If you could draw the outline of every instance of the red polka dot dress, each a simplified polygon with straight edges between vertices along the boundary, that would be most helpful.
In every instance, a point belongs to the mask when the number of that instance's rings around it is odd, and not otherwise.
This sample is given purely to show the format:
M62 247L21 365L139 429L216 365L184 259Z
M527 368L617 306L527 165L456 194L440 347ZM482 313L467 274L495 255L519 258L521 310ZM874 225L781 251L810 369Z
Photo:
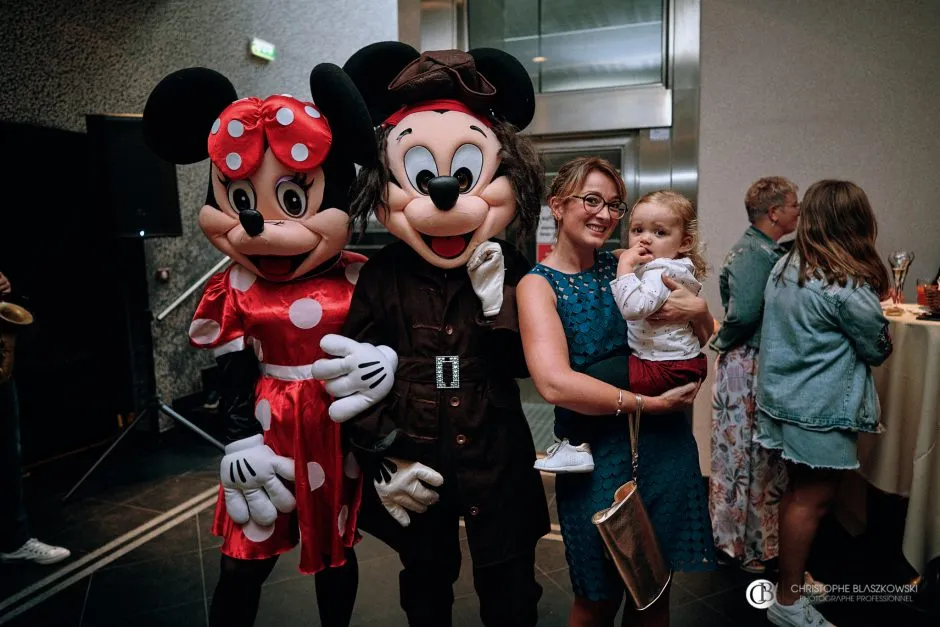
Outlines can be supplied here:
M344 251L333 268L312 278L288 283L269 282L236 264L209 280L189 331L192 345L213 350L216 355L239 350L253 350L260 363L260 376L255 387L255 416L262 426L264 441L275 453L294 459L296 511L279 515L271 527L261 527L252 521L240 526L228 517L221 491L211 532L224 538L222 553L238 559L265 559L287 551L301 541L300 572L311 573L344 563L344 547L351 547L357 540L356 529L361 493L360 469L351 454L343 455L339 426L327 416L331 399L320 382L311 377L312 362L326 356L318 344L325 334L338 333L346 317L353 290L365 257Z

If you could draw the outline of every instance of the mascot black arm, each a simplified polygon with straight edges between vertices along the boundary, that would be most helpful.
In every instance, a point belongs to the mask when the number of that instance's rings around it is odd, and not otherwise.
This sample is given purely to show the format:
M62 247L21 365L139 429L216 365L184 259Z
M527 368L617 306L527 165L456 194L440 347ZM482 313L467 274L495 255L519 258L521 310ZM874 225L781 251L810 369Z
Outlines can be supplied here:
M499 361L510 375L515 378L529 378L529 374L524 356L519 329L518 313L515 294L516 284L532 269L532 264L513 245L501 240L495 240L500 244L504 258L505 275L503 291L503 303L499 313L490 319L483 318L482 310L475 321L479 325L490 327L492 331L488 341L491 345L490 354L499 356Z
M252 350L242 350L223 354L216 359L219 370L220 411L224 422L224 440L226 444L263 433L261 423L254 417L255 395L255 384L259 375L258 361Z
M387 397L343 424L343 437L352 447L353 453L368 476L376 470L381 459L388 456L414 460L417 456L414 442L396 425L395 416L400 400L397 384ZM386 251L380 251L362 267L341 334L356 341L376 345L387 345L398 351L397 337L384 323L389 315L378 296L381 292L377 286L389 286L391 279L383 270L389 267Z

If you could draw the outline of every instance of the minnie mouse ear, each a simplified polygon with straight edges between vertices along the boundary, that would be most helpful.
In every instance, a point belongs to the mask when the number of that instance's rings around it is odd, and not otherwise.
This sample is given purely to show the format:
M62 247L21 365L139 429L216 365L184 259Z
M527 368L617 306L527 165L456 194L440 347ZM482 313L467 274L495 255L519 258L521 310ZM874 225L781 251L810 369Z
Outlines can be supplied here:
M176 164L187 164L200 161L208 157L207 139L214 122L225 108L237 99L236 90L227 78L215 71L204 68L188 68L172 73L159 82L150 95L143 112L143 130L145 141L152 150L163 159Z
M315 106L324 114L333 134L333 142L330 150L345 155L349 161L363 165L372 165L377 163L378 155L369 111L362 97L350 78L341 68L331 63L323 63L317 65L310 73L310 89Z
M409 45L400 42L388 41L371 44L357 51L344 65L343 69L350 78L364 99L370 113L373 125L378 126L392 113L401 107L401 102L388 89L390 83L406 66L420 56L419 52Z
M499 118L511 123L521 130L525 128L534 117L535 105L534 89L530 78L523 65L513 56L501 50L492 48L478 48L468 52L474 59L476 69L496 87L495 102L492 107L493 113Z

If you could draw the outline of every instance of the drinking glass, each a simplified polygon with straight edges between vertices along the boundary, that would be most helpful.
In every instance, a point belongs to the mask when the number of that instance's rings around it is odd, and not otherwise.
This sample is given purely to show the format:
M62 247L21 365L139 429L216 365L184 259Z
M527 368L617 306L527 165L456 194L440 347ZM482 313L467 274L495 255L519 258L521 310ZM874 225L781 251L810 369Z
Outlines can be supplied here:
M894 282L894 292L893 303L900 304L904 302L903 290L905 281L910 265L914 258L914 252L902 250L898 250L891 253L887 259L892 270Z
M927 307L926 286L935 284L930 279L918 278L916 281L917 304L923 306Z

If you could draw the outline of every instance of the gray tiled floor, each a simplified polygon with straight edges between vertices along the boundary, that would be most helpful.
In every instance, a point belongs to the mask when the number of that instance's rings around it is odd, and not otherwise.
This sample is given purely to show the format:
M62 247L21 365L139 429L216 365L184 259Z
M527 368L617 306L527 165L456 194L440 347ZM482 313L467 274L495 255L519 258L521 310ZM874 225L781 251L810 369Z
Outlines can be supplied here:
M175 526L99 569L74 571L75 581L8 623L10 626L89 627L113 625L190 627L206 625L207 607L218 577L219 540L208 533L212 508L185 517ZM45 489L47 497L31 503L36 534L71 547L75 557L59 567L0 566L0 597L7 597L63 568L69 568L82 557L215 485L216 451L182 435L151 446L138 444L104 466L100 475L69 504L58 501L64 488L34 476L27 487L34 495ZM752 609L745 601L745 588L755 577L731 567L705 574L676 574L670 596L672 624L699 627L766 625L762 612ZM398 559L385 545L367 535L356 549L360 565L360 584L352 625L402 627L407 624L398 605ZM257 626L318 625L312 578L299 574L295 553L284 554L263 588ZM563 627L573 598L563 547L556 529L537 546L536 576L544 591L539 607L541 627ZM841 627L893 624L915 626L937 623L895 604L890 606L824 606L823 610ZM821 552L830 551L835 559L818 563L820 580L835 582L865 568L864 553L838 532L825 540ZM473 588L468 550L463 540L464 566L455 588L454 627L479 627L478 604ZM555 523L554 481L546 476L544 483ZM55 475L75 480L69 469L56 469ZM7 624L4 613L19 607L18 603L0 611L0 624Z

